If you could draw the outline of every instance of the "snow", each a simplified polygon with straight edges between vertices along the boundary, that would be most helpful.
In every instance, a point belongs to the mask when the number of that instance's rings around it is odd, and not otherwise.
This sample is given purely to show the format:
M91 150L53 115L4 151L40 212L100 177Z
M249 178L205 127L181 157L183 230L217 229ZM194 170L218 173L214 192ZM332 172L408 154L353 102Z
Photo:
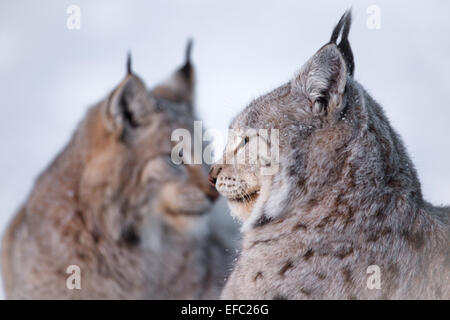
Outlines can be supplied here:
M333 27L345 10L353 4L354 22L350 36L356 63L355 76L382 105L397 131L402 135L419 173L425 197L435 204L450 203L450 169L449 127L446 122L450 119L450 42L445 38L450 32L450 1L376 1L381 10L381 30L367 29L367 8L374 3L360 0L357 5L349 1L230 1L214 2L204 0L163 2L123 1L29 1L0 2L0 83L2 104L0 110L0 180L0 232L4 229L11 216L27 195L36 177L64 145L89 105L104 97L124 76L127 50L132 50L134 69L150 86L165 78L183 60L185 43L190 36L194 37L193 58L198 71L197 110L209 128L225 131L230 121L250 100L290 79L307 59L329 39ZM81 8L81 30L66 29L67 8L72 3Z

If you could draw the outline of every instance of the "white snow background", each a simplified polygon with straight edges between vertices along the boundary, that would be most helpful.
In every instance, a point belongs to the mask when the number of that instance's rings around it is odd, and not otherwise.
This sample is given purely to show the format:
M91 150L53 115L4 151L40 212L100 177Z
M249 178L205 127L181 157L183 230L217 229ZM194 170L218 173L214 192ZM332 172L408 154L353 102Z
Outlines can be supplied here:
M124 77L126 52L132 50L134 69L151 88L182 63L186 39L194 37L193 60L197 69L197 110L207 127L224 131L232 118L252 99L290 79L306 60L328 41L333 27L347 7L353 6L354 21L350 36L356 63L356 77L383 106L395 129L400 133L419 172L425 198L435 204L450 204L450 91L450 1L293 1L199 1L76 1L0 1L0 232L4 230L8 221L28 194L36 177L64 146L88 107L102 98ZM81 8L81 30L67 30L67 7L73 3ZM369 16L366 11L371 4L381 8L381 30L371 30L365 25Z

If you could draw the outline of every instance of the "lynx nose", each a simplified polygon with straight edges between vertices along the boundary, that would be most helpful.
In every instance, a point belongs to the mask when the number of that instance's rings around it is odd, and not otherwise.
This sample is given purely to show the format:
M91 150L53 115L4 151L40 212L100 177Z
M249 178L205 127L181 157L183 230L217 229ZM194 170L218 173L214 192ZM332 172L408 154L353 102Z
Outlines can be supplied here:
M210 183L211 183L214 187L217 180L218 175L219 175L222 170L222 166L220 165L213 165L210 170L209 172L208 179Z

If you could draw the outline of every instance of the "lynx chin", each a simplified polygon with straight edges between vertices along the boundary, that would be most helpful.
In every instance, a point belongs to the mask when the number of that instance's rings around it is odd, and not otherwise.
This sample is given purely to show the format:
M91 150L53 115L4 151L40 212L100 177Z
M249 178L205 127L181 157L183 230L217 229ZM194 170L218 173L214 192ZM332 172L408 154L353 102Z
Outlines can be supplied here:
M251 165L215 164L210 171L210 178L220 193L227 197L233 214L242 220L243 246L236 264L222 294L227 299L450 299L450 282L449 207L435 207L423 199L419 180L415 169L400 138L392 128L381 107L354 78L354 60L348 38L351 22L351 12L347 11L332 32L331 40L316 52L303 66L292 80L249 104L232 122L230 128L235 130L251 128L278 129L280 133L279 170L275 175L262 176L259 169L263 163ZM367 288L367 267L379 265L381 277L379 291ZM246 152L249 143L241 143L225 152ZM245 136L244 140L250 143L259 136Z

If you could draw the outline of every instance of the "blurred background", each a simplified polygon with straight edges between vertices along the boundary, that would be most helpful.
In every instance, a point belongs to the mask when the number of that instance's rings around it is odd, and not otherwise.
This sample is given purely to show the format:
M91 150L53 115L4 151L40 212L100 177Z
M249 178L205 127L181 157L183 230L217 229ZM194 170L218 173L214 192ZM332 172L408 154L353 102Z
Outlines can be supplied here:
M346 9L352 5L354 20L350 36L356 63L355 77L383 106L394 127L402 137L418 170L426 199L437 205L450 203L450 90L450 40L449 1L307 1L297 0L275 1L154 1L49 1L17 1L0 2L0 226L2 233L12 215L28 195L35 178L64 146L88 107L106 96L125 75L125 61L127 50L132 51L134 71L151 87L168 76L183 61L186 39L194 37L193 60L197 69L197 112L207 128L225 131L231 119L251 100L290 79L306 60L328 41L333 27ZM68 29L67 21L71 15L66 11L71 4L80 8L81 29ZM379 25L374 21L374 8L379 11Z

